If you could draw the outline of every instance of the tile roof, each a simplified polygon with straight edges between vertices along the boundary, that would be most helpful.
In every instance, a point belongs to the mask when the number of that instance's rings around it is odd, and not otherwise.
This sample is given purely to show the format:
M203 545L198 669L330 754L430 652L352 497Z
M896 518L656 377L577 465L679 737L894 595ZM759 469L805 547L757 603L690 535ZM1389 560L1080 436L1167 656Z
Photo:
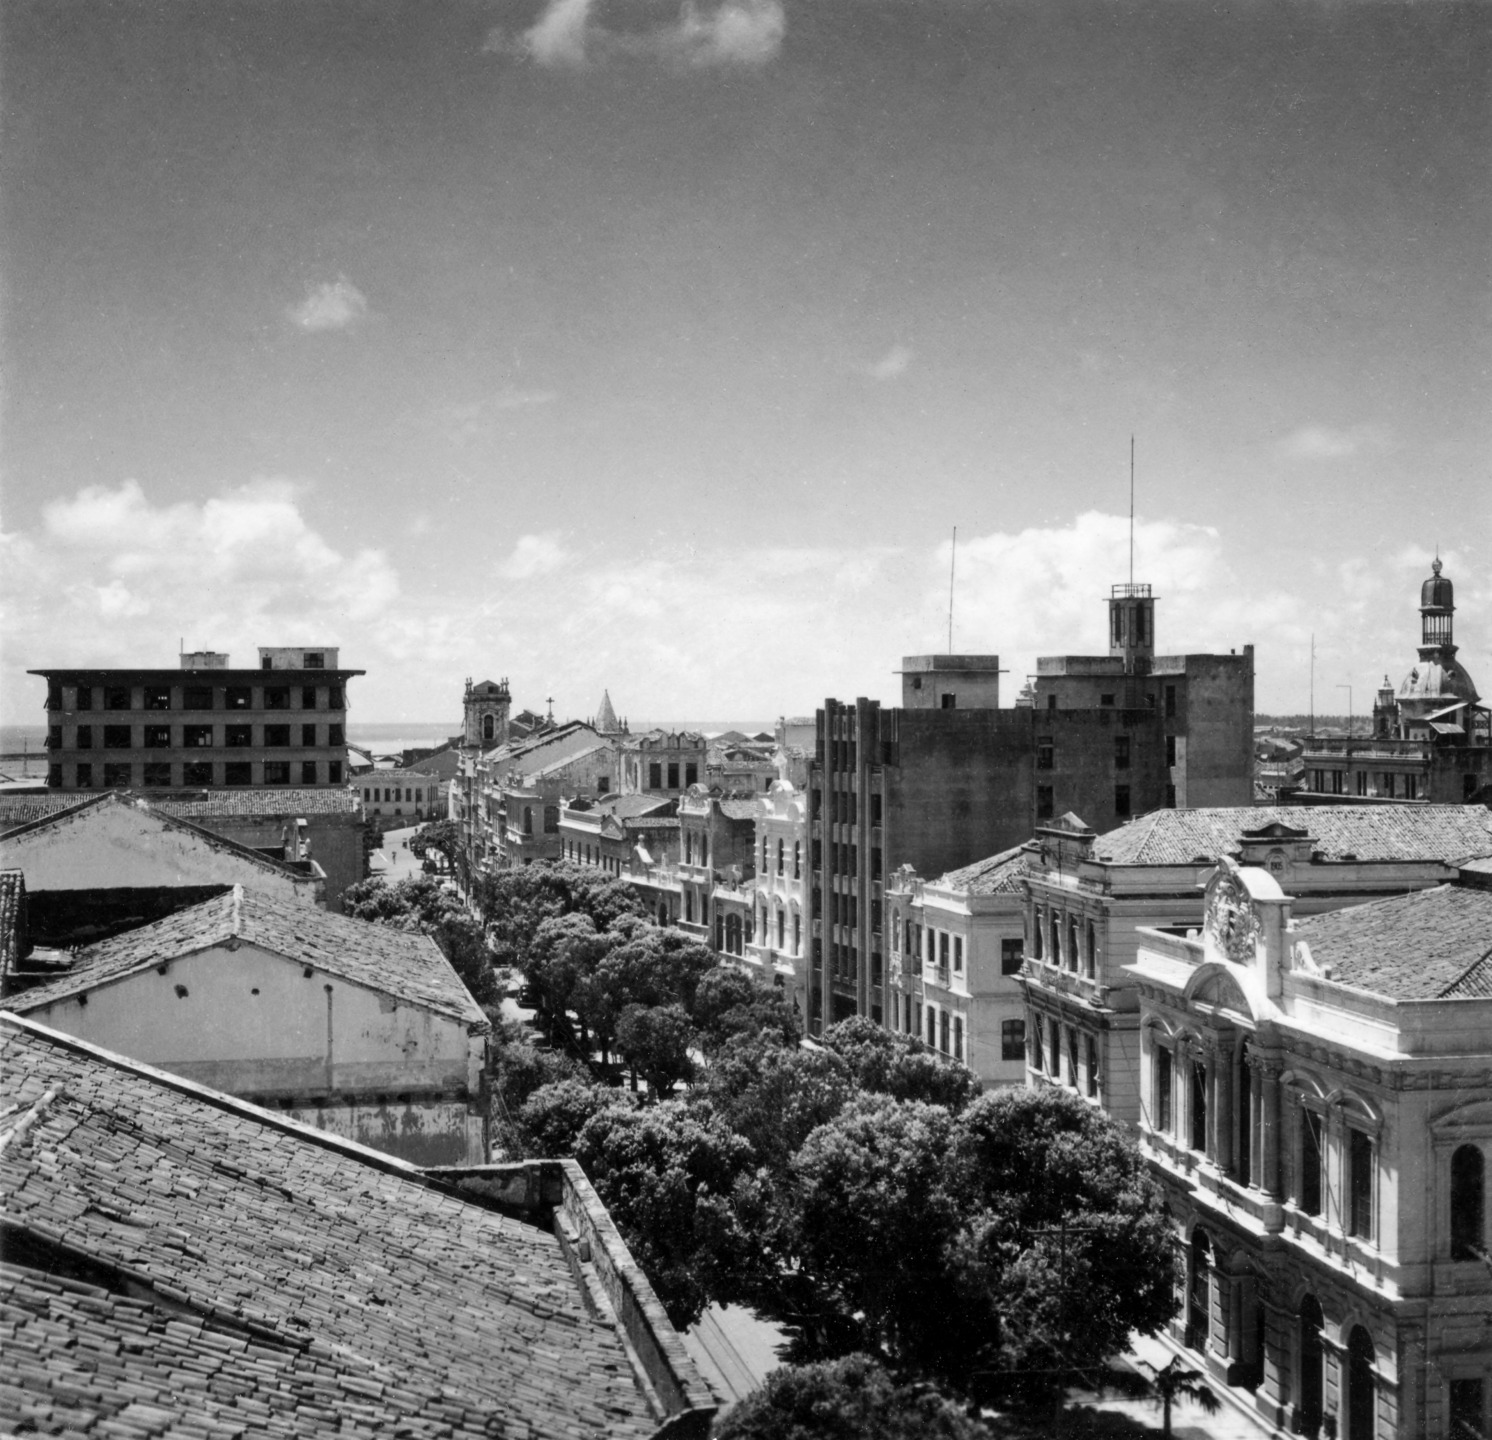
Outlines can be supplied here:
M82 804L59 810L0 833L0 841L13 841L115 805L128 807L150 815L162 826L194 836L205 845L269 872L301 883L312 884L310 876L253 848L172 813L159 803L132 795L125 791L112 791L93 796Z
M271 787L212 791L200 799L158 799L153 802L160 809L189 819L226 815L252 815L301 816L315 814L361 814L361 797L348 788L289 788Z
M485 1027L487 1019L431 937L299 905L282 902L237 885L219 896L79 951L68 974L11 998L8 1007L22 1013L118 979L169 959L198 952L237 939L368 988Z
M17 827L95 802L101 797L93 793L83 794L76 792L53 792L46 794L10 795L0 794L0 835Z
M762 813L763 806L760 800L755 798L727 798L719 801L720 812L727 817L733 819L754 819Z
M1403 1000L1492 995L1492 890L1446 883L1423 891L1295 920L1292 936L1307 943L1314 963L1332 968L1332 978L1352 987Z
M360 789L363 785L384 784L416 784L427 788L438 781L430 773L406 768L396 769L377 769L367 774L356 777L355 787Z
M615 1324L590 1310L555 1234L445 1192L418 1170L9 1017L0 1020L0 1213L8 1232L0 1283L0 1410L11 1427L103 1435L555 1436L573 1440L640 1440L659 1429Z
M1449 864L1464 858L1492 853L1492 812L1479 805L1257 806L1156 811L1098 837L1093 847L1094 859L1122 865L1182 865L1238 852L1240 834L1278 822L1307 833L1323 859L1336 862L1352 855L1359 861L1439 861Z
M1021 892L1021 881L1027 873L1025 846L1017 846L970 865L948 872L933 882L940 887L957 890L976 895L987 895Z

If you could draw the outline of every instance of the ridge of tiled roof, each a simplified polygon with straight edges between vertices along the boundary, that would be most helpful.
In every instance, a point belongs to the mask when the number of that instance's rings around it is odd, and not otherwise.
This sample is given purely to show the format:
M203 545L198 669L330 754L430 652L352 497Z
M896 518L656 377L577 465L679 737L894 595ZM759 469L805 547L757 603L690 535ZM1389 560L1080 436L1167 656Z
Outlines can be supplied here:
M1019 845L961 868L946 873L933 882L940 887L964 891L970 894L985 895L1020 892L1022 878L1027 872L1024 845Z
M660 1418L637 1380L619 1328L590 1307L555 1233L452 1194L436 1176L20 1020L0 1018L0 1194L9 1235L0 1284L0 1413L46 1417L42 1429L105 1434L223 1433L466 1436L501 1434L640 1440L657 1432Z
M106 791L97 793L88 792L79 800L77 791L55 796L0 797L0 839L26 832L60 817L82 812L99 805L121 792Z
M553 772L599 751L610 751L613 747L607 740L603 739L580 749L555 758L536 769L518 771L524 776L535 779L543 778Z
M4 982L20 959L20 924L25 892L24 873L17 869L0 870L0 993L3 993Z
M222 895L80 950L67 974L10 998L8 1008L24 1013L117 980L170 959L184 957L235 939L403 1001L414 1003L481 1027L489 1022L432 938L424 934L396 929L302 905L291 905L236 885Z
M1492 891L1473 886L1446 883L1424 890L1294 920L1292 938L1306 942L1315 965L1331 968L1334 981L1398 1000L1492 996Z
M1338 861L1352 855L1359 861L1439 861L1449 864L1460 859L1492 854L1492 812L1479 805L1343 805L1226 807L1155 811L1099 836L1093 846L1094 859L1121 865L1166 865L1200 863L1238 852L1241 834L1277 823L1307 832L1324 860Z
M284 863L238 841L212 831L166 809L160 804L140 797L132 798L130 792L112 791L106 792L85 804L62 809L0 834L0 842L16 840L55 826L70 822L81 815L113 805L123 806L155 818L163 827L192 835L206 845L266 871L298 882L309 883L310 877Z
M162 798L151 801L160 810L188 818L224 815L261 815L360 814L362 799L349 788L254 787L242 789L212 791L204 798Z
M401 768L398 769L376 769L366 774L357 776L352 783L356 786L376 783L381 784L386 782L404 784L416 783L427 787L436 781L430 773Z

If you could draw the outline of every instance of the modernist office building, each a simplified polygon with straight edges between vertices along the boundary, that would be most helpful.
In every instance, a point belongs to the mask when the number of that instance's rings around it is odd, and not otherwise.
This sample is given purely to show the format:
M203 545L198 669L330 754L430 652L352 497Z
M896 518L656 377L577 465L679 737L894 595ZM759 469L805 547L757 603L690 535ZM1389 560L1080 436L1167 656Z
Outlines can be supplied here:
M904 660L902 707L885 709L866 698L847 706L830 698L817 715L817 757L810 765L811 941L809 1029L859 1013L886 1024L919 998L914 987L892 995L886 981L883 909L889 876L903 864L935 877L1023 842L1044 822L1073 810L1104 829L1147 811L1168 806L1247 805L1252 799L1253 654L1156 656L1153 595L1148 584L1114 585L1109 602L1110 653L1106 656L1043 658L1031 690L1013 709L999 709L997 656L923 656Z
M346 681L366 672L339 668L336 647L260 647L256 669L232 669L227 654L198 651L181 655L178 669L46 669L30 671L47 679L49 786L66 790L295 786L299 788L343 786L346 768Z

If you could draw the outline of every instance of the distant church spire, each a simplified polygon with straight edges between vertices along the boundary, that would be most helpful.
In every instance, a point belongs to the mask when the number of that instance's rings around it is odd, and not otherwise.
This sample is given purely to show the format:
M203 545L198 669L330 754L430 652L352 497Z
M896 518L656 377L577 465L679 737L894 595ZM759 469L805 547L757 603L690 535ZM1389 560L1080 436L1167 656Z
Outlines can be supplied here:
M612 703L609 696L609 689L603 692L603 699L594 719L594 727L599 734L618 734L620 730Z

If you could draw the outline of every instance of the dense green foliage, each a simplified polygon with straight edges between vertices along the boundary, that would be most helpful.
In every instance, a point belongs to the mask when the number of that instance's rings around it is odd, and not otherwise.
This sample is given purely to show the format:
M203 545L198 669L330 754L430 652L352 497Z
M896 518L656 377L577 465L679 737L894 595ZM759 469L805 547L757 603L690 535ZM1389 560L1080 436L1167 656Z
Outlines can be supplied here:
M987 1440L991 1432L957 1405L926 1384L898 1385L882 1366L864 1354L855 1354L833 1362L783 1368L773 1373L761 1388L735 1406L716 1429L717 1440Z

